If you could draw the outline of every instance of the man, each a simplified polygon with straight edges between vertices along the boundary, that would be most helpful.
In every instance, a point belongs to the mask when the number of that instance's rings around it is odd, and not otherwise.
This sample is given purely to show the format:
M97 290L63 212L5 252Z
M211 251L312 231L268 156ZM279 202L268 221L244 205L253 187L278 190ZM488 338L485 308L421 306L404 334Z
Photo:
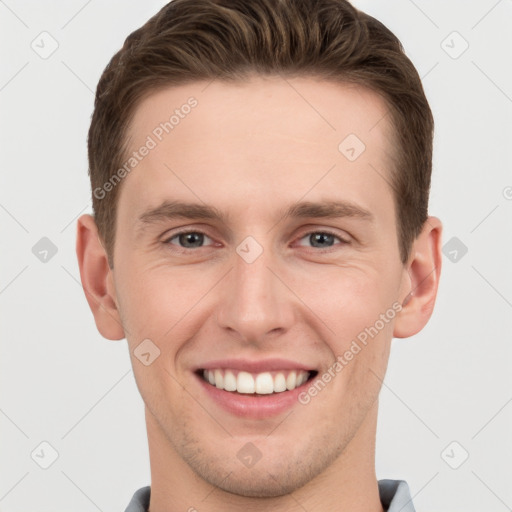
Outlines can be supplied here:
M431 170L433 119L417 73L396 39L382 24L341 0L174 0L128 38L100 78L89 136L89 154L94 213L78 219L77 248L82 283L98 329L105 338L128 340L135 378L145 404L152 486L138 490L126 511L300 511L414 511L406 481L376 480L374 459L379 389L385 374L392 337L411 337L425 326L434 307L441 267L441 221L427 214Z

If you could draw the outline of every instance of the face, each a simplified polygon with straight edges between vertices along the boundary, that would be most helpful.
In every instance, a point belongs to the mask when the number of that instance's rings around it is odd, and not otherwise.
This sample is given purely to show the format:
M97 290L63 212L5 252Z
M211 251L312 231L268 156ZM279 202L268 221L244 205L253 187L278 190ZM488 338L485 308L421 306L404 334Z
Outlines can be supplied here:
M389 185L392 139L384 102L376 94L355 86L335 84L304 77L291 79L254 77L243 84L199 83L165 89L145 99L138 108L130 128L131 148L135 151L152 139L155 144L120 185L112 279L118 309L129 346L137 384L146 405L149 435L176 467L186 467L204 481L241 496L276 496L295 490L336 465L368 423L374 422L378 393L386 367L393 330L401 302L411 288L408 273L400 261L393 193ZM168 134L161 126L179 108Z

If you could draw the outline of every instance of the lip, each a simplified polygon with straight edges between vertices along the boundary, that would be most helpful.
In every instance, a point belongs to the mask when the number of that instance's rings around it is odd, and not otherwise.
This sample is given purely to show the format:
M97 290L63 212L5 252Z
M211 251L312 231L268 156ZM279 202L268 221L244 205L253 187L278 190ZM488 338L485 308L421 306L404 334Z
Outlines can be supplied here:
M208 398L225 411L237 417L249 419L263 419L279 415L295 405L299 405L298 397L309 385L311 378L293 390L267 395L243 394L222 390L212 385L201 377L198 372L193 372L195 376Z

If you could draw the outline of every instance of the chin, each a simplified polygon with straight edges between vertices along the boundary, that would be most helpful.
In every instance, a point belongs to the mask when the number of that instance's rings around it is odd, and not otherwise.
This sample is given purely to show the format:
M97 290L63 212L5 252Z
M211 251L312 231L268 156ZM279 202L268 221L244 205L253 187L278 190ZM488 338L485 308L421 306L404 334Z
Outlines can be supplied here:
M329 467L339 452L334 446L332 450L322 450L305 444L301 448L297 447L287 455L283 453L272 453L267 456L263 453L261 458L252 468L245 467L238 459L230 461L224 454L211 454L205 460L205 452L195 453L193 457L188 457L191 453L186 454L184 458L188 464L199 477L210 484L224 491L238 496L260 498L273 498L290 494L303 487Z
M233 471L224 478L219 478L218 474L214 475L208 474L201 475L204 480L226 492L239 496L261 498L271 498L288 495L308 483L312 477L307 469L303 467L296 467L295 471L291 473L286 469L281 469L278 471L272 471L265 467L261 467L257 470L256 468L239 470L238 472Z

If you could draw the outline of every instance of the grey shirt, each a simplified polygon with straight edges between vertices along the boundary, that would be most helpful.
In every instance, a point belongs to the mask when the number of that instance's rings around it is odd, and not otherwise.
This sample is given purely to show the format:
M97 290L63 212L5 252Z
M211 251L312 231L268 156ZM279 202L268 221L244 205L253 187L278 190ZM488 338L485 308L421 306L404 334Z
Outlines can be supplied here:
M404 480L395 480L385 479L378 481L380 499L385 511L390 512L415 512L408 485ZM136 491L125 512L147 512L149 507L150 495L150 486L146 486Z

